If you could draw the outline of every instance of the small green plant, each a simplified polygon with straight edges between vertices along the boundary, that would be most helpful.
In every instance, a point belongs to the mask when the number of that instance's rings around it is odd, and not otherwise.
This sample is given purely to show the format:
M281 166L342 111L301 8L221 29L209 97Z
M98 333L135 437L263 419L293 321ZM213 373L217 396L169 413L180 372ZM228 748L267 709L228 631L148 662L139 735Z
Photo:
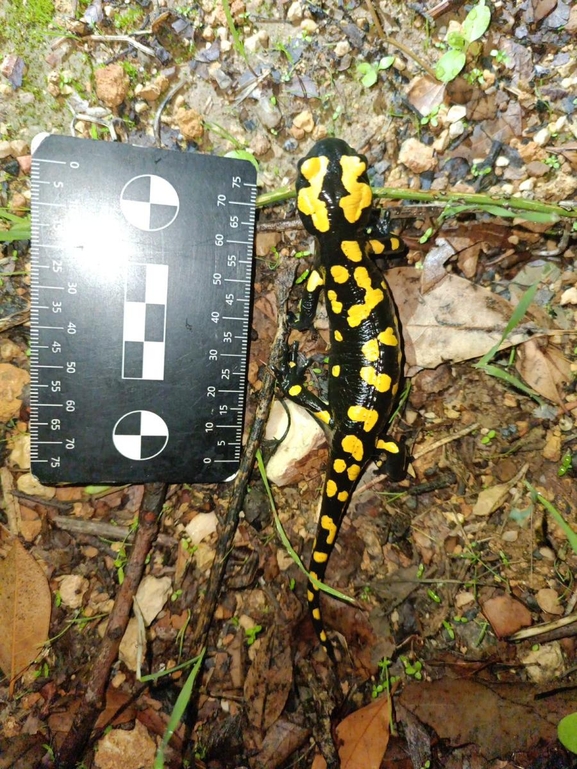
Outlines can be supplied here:
M0 224L3 220L9 225L9 229L0 229L0 242L14 242L22 240L29 240L31 235L31 222L29 216L21 217L13 214L4 208L0 208Z
M509 66L509 59L508 55L504 52L494 49L490 51L490 56L494 59L495 63L499 64L503 64L505 66Z
M444 619L442 623L448 636L451 641L455 640L455 633L453 628L450 622Z
M549 155L544 162L550 169L557 170L561 167L561 163L556 155Z
M542 400L531 388L526 385L517 377L511 374L500 366L490 363L503 343L512 332L520 323L524 317L533 299L540 283L536 282L527 289L522 296L514 309L510 319L506 326L500 340L473 366L482 370L490 376L498 378L533 398L537 403L542 404Z
M121 13L114 17L113 22L115 28L120 31L129 31L137 27L142 17L142 10L139 8L128 8Z
M366 88L370 88L377 82L379 71L385 70L390 68L394 62L394 56L384 56L378 63L374 64L367 62L362 62L356 65L356 70L357 76L360 80L361 84Z
M562 477L566 475L572 468L572 454L570 450L567 450L563 456L561 462L560 466L557 473L558 477Z
M237 29L230 7L229 0L221 0L229 31L233 39L233 45L238 54L243 58L246 64L250 67L247 54L242 40Z
M379 683L372 686L372 698L375 699L384 692L390 694L391 686L399 680L398 676L390 676L389 669L392 664L392 660L388 658L384 658L378 662L379 674Z
M481 443L484 445L488 445L494 440L497 435L496 430L492 429L487 432L488 433L481 438Z
M491 173L491 167L487 165L488 166L479 166L474 163L471 169L471 173L474 178L479 178L487 175Z
M438 114L440 109L440 105L436 105L428 114L421 117L420 122L421 126L425 126L429 124L433 127L438 127Z
M485 4L485 0L481 0L470 10L462 24L460 32L449 32L446 42L450 49L438 60L435 69L435 74L441 82L447 83L455 79L465 66L468 51L472 43L480 38L488 29L491 19L490 9Z
M245 638L247 646L253 645L256 640L257 635L261 632L263 628L259 625L255 625L254 627L248 628L245 629Z
M400 661L402 662L406 675L415 679L416 680L422 680L422 671L423 665L418 659L412 662L404 655L400 657Z
M360 600L365 602L369 600L370 598L371 593L371 589L369 585L365 585L362 589L359 598Z

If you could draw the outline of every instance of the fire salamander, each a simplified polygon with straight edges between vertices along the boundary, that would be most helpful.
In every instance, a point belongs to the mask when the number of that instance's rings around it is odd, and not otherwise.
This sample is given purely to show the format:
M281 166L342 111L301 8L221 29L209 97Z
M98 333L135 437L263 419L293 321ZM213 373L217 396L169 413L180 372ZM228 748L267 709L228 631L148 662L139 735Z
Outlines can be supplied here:
M386 461L389 477L403 477L405 467L404 447L385 434L398 397L402 376L403 357L398 317L384 277L370 256L403 252L404 246L400 239L390 234L387 216L376 223L367 171L367 160L341 140L329 138L318 142L299 163L296 185L298 211L304 226L318 241L317 261L308 278L298 318L292 325L301 329L309 327L313 321L321 289L325 293L330 332L328 404L305 387L306 366L298 363L298 344L292 345L279 378L280 387L288 397L306 408L333 432L317 528L309 569L311 576L323 581L328 561L353 492L367 464L380 454L394 462ZM313 625L323 647L331 659L335 660L333 648L328 640L321 617L319 589L309 582L307 596Z

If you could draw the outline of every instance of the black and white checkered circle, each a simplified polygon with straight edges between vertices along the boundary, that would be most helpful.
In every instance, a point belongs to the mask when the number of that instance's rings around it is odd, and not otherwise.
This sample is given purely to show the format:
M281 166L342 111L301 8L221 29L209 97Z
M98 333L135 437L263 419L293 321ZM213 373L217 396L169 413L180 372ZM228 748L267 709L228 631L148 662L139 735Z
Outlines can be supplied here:
M126 219L137 228L146 231L158 231L170 226L177 216L179 209L179 197L174 187L164 178L154 175L141 175L133 178L126 184L122 190L120 198L120 208Z
M113 443L118 452L130 460L142 461L152 459L161 453L167 445L169 437L169 430L164 420L154 412L143 410L129 412L121 417L116 423L113 430Z

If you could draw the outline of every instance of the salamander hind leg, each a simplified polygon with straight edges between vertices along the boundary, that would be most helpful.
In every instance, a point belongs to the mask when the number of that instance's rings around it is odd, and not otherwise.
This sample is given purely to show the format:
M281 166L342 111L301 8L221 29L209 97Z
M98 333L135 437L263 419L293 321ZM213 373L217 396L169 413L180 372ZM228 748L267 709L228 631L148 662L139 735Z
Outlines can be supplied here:
M391 481L396 482L402 481L406 477L408 464L410 458L408 454L404 437L397 441L386 435L378 438L376 442L376 448L380 453L375 462L378 468L383 470Z

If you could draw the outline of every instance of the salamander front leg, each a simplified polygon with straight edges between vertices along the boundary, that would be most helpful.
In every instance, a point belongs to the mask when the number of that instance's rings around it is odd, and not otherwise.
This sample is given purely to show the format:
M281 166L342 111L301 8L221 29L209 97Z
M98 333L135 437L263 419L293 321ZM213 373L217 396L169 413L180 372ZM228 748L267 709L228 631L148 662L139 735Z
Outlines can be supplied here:
M387 209L380 210L375 209L376 215L372 219L369 226L366 229L365 235L371 252L376 256L382 256L403 255L407 250L403 240L391 232L390 214Z
M291 400L304 408L316 418L325 424L332 426L332 415L327 404L316 395L307 389L305 383L305 374L308 367L308 361L304 365L298 361L298 342L294 342L288 349L283 369L277 372L278 384L286 396Z

